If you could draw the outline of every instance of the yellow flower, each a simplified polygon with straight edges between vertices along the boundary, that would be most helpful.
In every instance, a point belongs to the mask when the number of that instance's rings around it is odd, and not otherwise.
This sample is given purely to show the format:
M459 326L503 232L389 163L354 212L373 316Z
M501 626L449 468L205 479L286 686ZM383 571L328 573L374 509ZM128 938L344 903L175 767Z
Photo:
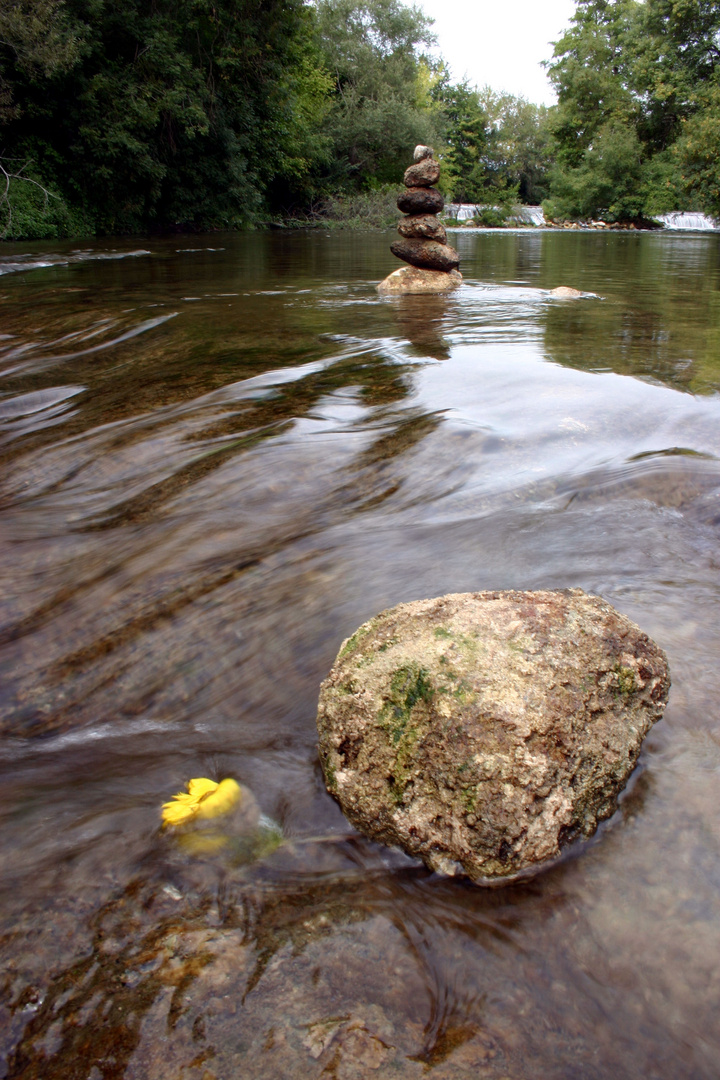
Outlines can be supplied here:
M205 778L194 778L187 783L188 791L176 794L171 801L163 804L162 811L163 826L180 826L199 819L209 819L221 816L232 810L241 798L241 788L234 779L226 778L219 783Z

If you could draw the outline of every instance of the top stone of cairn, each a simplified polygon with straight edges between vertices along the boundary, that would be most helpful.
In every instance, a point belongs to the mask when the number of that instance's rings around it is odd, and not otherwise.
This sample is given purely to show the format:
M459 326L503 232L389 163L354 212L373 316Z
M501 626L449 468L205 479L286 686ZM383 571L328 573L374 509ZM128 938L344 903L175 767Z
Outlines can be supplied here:
M426 158L430 158L433 157L434 152L433 148L428 146L419 144L414 148L413 159L415 163L419 162Z

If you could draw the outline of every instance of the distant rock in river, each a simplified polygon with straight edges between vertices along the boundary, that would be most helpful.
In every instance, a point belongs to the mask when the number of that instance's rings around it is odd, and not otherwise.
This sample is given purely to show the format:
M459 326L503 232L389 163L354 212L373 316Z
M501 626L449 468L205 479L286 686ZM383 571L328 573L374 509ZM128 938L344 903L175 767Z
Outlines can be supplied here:
M580 298L584 295L581 291L571 287L564 286L560 286L551 290L551 295L559 299L576 299Z
M478 883L502 883L556 858L573 839L592 836L599 822L610 816L635 765L646 733L663 714L670 683L665 654L639 628L601 599L578 590L466 593L398 605L364 624L343 646L321 690L318 713L319 750L326 783L352 824L369 837L402 848L444 874L465 874Z

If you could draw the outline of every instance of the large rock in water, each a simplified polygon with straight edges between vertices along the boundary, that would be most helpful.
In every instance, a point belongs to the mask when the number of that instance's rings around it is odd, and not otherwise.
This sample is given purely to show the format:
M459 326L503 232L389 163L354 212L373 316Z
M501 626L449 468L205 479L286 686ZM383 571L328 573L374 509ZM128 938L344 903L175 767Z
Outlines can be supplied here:
M578 590L468 593L398 605L369 621L344 643L320 694L318 714L319 750L326 783L352 824L369 837L401 848L443 874L465 874L478 883L497 883L531 871L556 858L571 840L592 835L600 821L610 816L635 765L646 733L663 714L670 685L666 656L639 628L601 599Z
M377 287L377 291L382 295L406 295L440 293L448 292L456 288L461 284L463 279L459 271L453 270L446 272L419 268L412 266L405 266L388 275Z

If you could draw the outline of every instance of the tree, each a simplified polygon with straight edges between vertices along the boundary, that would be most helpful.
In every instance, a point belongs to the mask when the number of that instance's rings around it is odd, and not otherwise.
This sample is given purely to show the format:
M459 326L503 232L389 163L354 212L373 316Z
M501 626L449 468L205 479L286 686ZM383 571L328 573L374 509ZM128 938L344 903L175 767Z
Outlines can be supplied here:
M496 93L486 86L480 93L480 103L485 112L489 126L487 153L497 174L503 175L506 186L517 189L519 201L525 204L538 204L548 193L549 171L552 162L551 139L548 123L549 110L544 106L538 106L521 97L505 93Z
M611 222L641 219L644 210L642 192L643 150L633 127L609 121L603 128L596 132L592 145L587 149L579 165L570 169L559 169L553 177L552 196L544 204L546 215L552 219L586 219L598 218Z
M3 57L3 76L15 97L4 129L7 154L32 164L34 175L103 231L121 232L183 226L202 227L248 223L268 213L266 198L272 186L298 186L326 145L318 132L330 84L317 59L312 13L301 0L126 0L121 6L111 0L4 0L12 32ZM27 43L17 29L17 9L38 4L52 33L41 50L38 34Z
M683 124L680 137L674 148L676 161L681 172L683 186L700 208L720 220L720 87L713 83L702 92L701 106L693 116Z
M597 132L608 125L634 125L637 119L639 103L632 90L632 76L640 5L634 0L576 0L576 11L569 28L554 47L554 61L548 65L549 76L558 96L558 106L553 112L550 125L555 141L557 157L561 165L573 168L581 163Z
M487 114L480 101L480 92L466 81L454 85L450 83L448 73L444 70L434 93L434 99L440 107L445 145L443 154L444 166L443 182L447 192L456 202L483 203L494 178L490 176L488 155L489 122Z
M332 106L323 125L332 146L332 160L323 177L327 188L358 188L372 183L395 182L408 163L408 152L415 144L432 142L438 134L431 106L432 65L421 52L421 46L434 44L430 21L417 7L407 7L398 0L316 0L319 45L324 65L334 79Z
M14 101L12 78L9 71L13 66L25 74L39 73L47 77L72 67L78 57L80 49L80 35L67 17L64 0L0 0L0 126L19 115L19 105Z
M605 216L609 220L640 218L693 205L720 211L717 134L720 96L720 5L713 0L578 0L571 26L556 45L549 71L560 100L550 119L558 163L553 175L549 212L574 216Z

